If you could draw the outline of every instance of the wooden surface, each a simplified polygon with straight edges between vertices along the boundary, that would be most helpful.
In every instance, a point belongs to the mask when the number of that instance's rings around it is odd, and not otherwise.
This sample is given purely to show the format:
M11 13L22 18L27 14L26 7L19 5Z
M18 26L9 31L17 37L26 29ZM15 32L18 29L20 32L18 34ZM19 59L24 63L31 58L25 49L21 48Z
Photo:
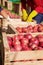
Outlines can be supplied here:
M3 64L5 65L43 65L43 61L28 61L30 62L26 61L28 62L20 62L8 63Z
M9 61L19 60L23 60L36 59L42 59L43 57L43 50L39 50L29 51L19 51L11 52L9 48L8 41L7 40L7 36L12 36L14 35L10 34L3 33L3 40L4 48L10 51L6 51L4 52L9 55ZM32 35L36 36L35 33ZM37 35L39 34L38 32ZM41 34L43 34L42 32Z

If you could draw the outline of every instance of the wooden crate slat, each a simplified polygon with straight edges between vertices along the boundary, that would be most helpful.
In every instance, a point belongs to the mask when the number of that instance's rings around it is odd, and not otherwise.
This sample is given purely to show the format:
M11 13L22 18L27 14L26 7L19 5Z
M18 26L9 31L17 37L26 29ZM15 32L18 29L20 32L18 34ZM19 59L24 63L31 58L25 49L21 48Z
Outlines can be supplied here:
M10 65L43 65L43 61L33 61L29 62L15 62Z
M11 52L10 51L9 58L10 61L19 60L23 60L36 59L42 59L43 57L43 49L42 51L38 50L40 51L36 50L38 51L26 51L14 52L15 53Z
M5 33L3 34L2 32L3 39L4 47L6 51L9 51L10 48L9 47L6 35Z

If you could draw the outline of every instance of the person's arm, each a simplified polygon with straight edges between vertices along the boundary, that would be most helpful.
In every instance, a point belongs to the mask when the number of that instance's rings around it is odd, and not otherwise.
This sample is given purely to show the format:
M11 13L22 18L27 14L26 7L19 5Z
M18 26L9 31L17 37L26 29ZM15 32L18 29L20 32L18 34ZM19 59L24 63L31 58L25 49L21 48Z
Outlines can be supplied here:
M43 7L42 6L38 6L35 8L36 9L32 11L28 17L27 21L30 22L32 22L33 18L39 13L43 13Z

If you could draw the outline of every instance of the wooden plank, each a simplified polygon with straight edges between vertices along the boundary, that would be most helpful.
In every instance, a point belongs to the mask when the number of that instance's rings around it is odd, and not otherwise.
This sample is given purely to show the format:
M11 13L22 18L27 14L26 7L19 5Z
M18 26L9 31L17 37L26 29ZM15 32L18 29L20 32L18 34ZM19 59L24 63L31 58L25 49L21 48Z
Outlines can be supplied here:
M10 64L12 65L43 65L43 61L33 61L29 62L16 62Z
M10 61L19 60L23 60L36 59L42 59L43 57L43 50L39 51L41 50L36 50L38 51L24 51L12 52L9 53L9 59Z
M8 36L13 37L15 35L22 34L23 35L30 34L35 37L36 36L40 34L41 35L43 35L43 32L39 33L40 32L36 33L22 33L10 34L5 35Z
M11 63L4 63L4 65L11 65Z
M10 50L7 39L6 33L2 32L3 40L4 47L6 51L9 51Z

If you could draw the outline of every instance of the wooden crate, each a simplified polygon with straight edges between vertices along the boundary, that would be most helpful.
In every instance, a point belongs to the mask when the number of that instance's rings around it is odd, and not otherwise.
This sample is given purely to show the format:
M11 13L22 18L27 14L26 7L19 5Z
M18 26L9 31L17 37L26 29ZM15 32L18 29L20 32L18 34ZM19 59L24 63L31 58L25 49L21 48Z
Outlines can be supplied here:
M30 22L24 22L20 20L22 19L11 19L11 21L9 21L5 19L3 19L3 28L7 28L8 24L10 28L12 28L13 31L14 29L14 28L18 26L23 27L27 26L31 24L32 25L36 25L36 23Z
M34 26L38 24L31 22L17 22L19 23L15 22L15 24L9 24L9 27L16 33L20 33L15 29L18 27L22 27L20 28L25 27L26 27L30 25Z
M3 58L5 58L5 62L8 63L12 61L19 61L23 60L29 60L33 59L34 60L39 59L43 59L43 50L39 50L31 51L19 51L11 52L8 44L7 37L8 36L12 36L10 37L14 36L14 34L10 34L2 33L3 39L4 48L5 52L3 53L5 53L5 57ZM41 63L43 64L42 62L41 62L36 61L32 63L33 62L28 62L26 61L26 64L24 62L15 62L13 65L17 65L17 64L21 65L22 64L23 65L23 64L24 63L24 65L26 65L30 64L31 65L35 65L36 62L40 64ZM43 34L43 33L36 33L38 34L32 33L34 34L30 33L34 36L35 36L39 34ZM18 35L17 33L16 35ZM38 65L38 64L37 63L37 65Z

